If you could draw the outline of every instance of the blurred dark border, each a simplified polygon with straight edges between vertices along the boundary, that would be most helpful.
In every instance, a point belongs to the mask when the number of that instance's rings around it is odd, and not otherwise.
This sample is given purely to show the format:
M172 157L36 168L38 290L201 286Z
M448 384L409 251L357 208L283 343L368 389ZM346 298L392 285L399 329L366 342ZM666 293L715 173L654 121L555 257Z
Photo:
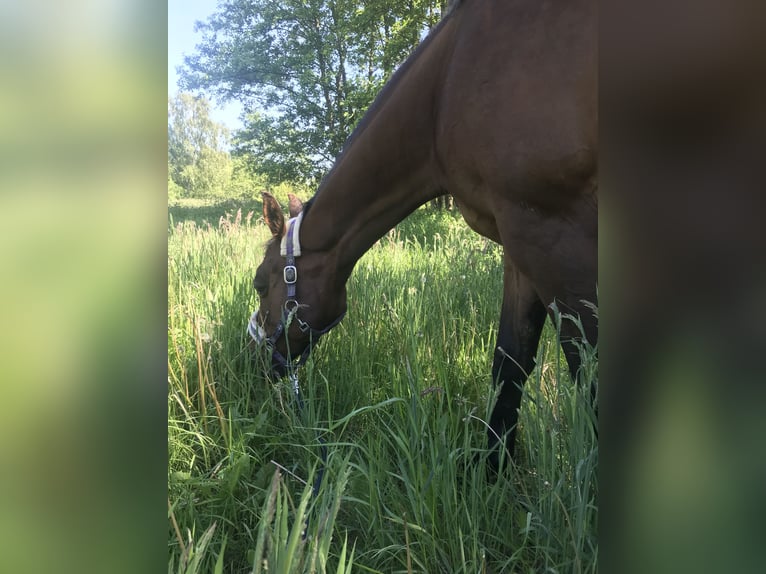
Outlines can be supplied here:
M600 568L605 572L761 572L766 559L763 543L766 505L766 452L763 446L766 407L766 235L763 230L766 200L763 172L766 161L766 4L751 1L672 0L663 2L602 2L600 16L600 157L601 180L600 245L601 356L600 419Z

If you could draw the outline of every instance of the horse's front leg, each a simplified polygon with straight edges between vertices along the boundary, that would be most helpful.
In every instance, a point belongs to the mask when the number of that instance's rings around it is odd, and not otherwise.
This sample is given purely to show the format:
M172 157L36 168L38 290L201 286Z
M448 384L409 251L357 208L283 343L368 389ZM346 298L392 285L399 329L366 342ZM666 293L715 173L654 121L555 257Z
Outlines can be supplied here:
M494 384L502 386L490 419L490 426L488 430L489 464L496 471L499 467L500 456L499 445L503 443L510 457L513 455L516 427L522 394L522 387L533 367L542 328L546 318L546 309L528 279L514 268L506 254L504 266L504 292L500 323L495 351L492 371Z

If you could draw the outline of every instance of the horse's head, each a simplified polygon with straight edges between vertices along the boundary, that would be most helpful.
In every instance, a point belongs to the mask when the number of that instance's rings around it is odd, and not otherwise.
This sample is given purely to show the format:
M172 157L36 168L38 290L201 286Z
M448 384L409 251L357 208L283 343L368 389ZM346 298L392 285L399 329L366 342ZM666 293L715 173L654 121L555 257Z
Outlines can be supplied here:
M248 328L254 346L267 349L271 354L271 364L275 374L284 375L291 366L298 366L305 361L319 337L337 324L345 314L346 306L345 284L338 285L330 255L300 244L299 237L304 214L303 203L290 193L289 221L285 221L281 208L273 195L263 192L263 209L264 219L273 236L266 249L264 259L256 272L253 284L260 298L260 308L252 315Z

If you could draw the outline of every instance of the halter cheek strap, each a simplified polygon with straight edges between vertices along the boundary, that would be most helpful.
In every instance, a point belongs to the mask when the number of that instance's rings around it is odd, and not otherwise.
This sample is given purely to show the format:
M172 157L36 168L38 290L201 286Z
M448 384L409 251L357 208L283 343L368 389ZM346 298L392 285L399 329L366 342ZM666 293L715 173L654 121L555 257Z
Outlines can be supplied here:
M284 308L288 313L297 308L298 304L296 298L297 269L295 265L295 258L301 255L299 236L299 231L303 216L303 212L300 212L298 216L288 221L288 231L282 238L280 249L280 254L286 258L286 264L283 270L283 279L287 287L287 298L284 305ZM300 329L305 332L304 328Z

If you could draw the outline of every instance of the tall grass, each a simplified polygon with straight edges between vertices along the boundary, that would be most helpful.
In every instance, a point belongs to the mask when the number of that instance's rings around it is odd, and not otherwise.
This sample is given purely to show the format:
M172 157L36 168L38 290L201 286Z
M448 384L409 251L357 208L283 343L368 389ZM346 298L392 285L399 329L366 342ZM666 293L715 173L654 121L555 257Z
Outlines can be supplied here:
M455 214L419 210L375 245L359 262L348 284L349 314L326 338L299 374L306 408L299 410L288 382L267 380L246 351L245 324L257 303L250 284L268 234L255 216L232 211L212 224L184 222L177 212L169 228L168 410L169 572L596 572L597 451L589 389L571 385L553 328L546 325L535 368L526 386L519 427L517 455L508 472L488 480L484 466L472 462L485 453L486 425L494 398L489 374L502 288L501 250L471 232ZM323 463L321 437L328 450L320 496L310 496L313 477ZM594 350L583 348L586 381L598 379Z

